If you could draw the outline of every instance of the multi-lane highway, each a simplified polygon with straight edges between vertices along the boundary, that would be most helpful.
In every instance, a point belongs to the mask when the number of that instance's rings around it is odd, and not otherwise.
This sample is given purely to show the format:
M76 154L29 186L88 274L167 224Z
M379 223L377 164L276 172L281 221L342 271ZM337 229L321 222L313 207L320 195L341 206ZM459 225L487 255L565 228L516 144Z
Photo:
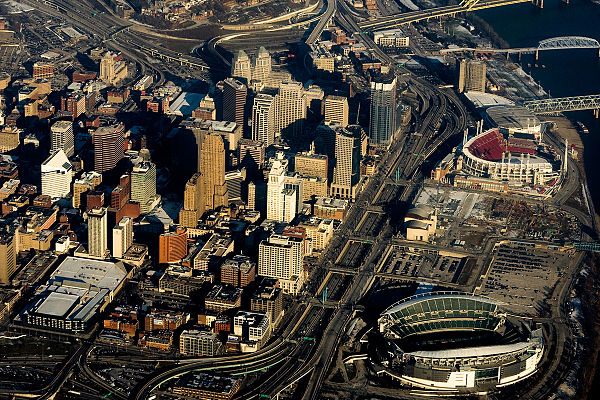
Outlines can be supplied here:
M532 0L482 0L472 5L466 6L460 4L433 8L424 10L412 11L393 15L363 22L359 24L362 30L374 31L386 29L430 19L449 15L452 16L459 13L509 5L529 2Z

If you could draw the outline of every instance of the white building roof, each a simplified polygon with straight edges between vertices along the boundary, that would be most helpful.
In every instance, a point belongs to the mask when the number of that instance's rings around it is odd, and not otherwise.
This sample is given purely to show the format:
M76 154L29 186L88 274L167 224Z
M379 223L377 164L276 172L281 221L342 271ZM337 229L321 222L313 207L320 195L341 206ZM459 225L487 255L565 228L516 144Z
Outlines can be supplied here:
M68 312L79 300L80 296L73 294L55 292L51 292L39 306L36 311L41 314L50 315L60 317L64 317Z
M54 282L72 281L76 282L85 283L95 287L107 289L111 291L117 288L123 279L125 279L127 272L122 263L116 263L105 261L82 258L71 257L67 257L52 274L49 280L50 285Z
M494 94L479 92L467 92L464 94L470 102L477 108L487 108L492 106L501 105L515 105L514 102L506 98Z
M72 170L73 167L65 153L61 148L49 156L44 162L41 167L42 171L61 170L68 171Z
M199 107L200 103L206 96L206 94L195 93L189 92L181 92L174 102L170 105L169 109L169 113L172 114L187 117L191 116L192 112Z

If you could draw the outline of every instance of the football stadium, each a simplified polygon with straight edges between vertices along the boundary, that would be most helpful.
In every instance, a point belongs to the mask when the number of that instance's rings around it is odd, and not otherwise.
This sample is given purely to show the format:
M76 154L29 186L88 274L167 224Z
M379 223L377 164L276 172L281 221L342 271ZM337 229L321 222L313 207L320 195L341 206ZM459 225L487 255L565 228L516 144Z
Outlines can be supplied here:
M516 383L530 376L536 372L544 351L544 341L541 329L532 330L528 324L509 318L499 303L486 297L456 292L434 292L406 298L388 307L381 315L378 321L380 332L386 340L377 350L377 358L381 364L380 373L386 374L408 386L440 392L484 392Z

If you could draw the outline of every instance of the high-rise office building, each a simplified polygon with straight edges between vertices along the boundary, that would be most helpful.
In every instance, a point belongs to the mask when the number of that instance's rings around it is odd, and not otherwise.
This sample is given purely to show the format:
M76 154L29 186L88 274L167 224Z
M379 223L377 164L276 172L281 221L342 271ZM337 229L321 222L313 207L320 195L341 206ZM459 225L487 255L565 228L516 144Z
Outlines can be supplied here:
M131 200L140 204L140 213L145 214L149 213L152 209L156 207L160 201L160 197L156 193L156 166L151 162L147 161L143 161L134 166L131 175Z
M250 58L248 56L243 50L240 50L234 57L232 61L231 68L231 76L238 79L242 80L246 84L250 84L252 77L252 71Z
M51 127L51 148L50 152L52 153L57 150L62 149L68 157L72 156L74 153L74 144L73 123L69 121L56 121Z
M262 46L258 50L255 60L254 67L252 74L252 79L256 81L266 81L271 74L272 70L272 66L271 57L268 51Z
M303 194L303 184L302 180L298 174L288 173L288 160L284 158L283 153L277 153L268 176L267 189L267 219L283 222L291 222L302 208Z
M225 150L222 136L209 133L204 136L200 153L199 171L201 178L201 190L203 201L204 209L209 210L228 205L228 200L227 187L225 181Z
M324 113L325 121L331 123L336 123L343 127L348 126L349 112L349 107L348 100L346 97L331 95L325 97L324 102Z
M88 220L88 254L92 257L104 258L106 256L108 249L107 213L107 209L102 207L92 209L87 212Z
M222 115L224 121L229 121L234 122L239 126L244 127L246 118L245 117L247 90L245 85L236 79L228 78L222 82L222 102L223 108Z
M0 284L6 285L10 283L10 278L13 276L17 269L17 254L16 239L14 234L7 232L2 232L0 235Z
M195 228L197 226L198 222L204 211L204 205L201 190L201 183L200 174L196 173L186 183L184 194L184 202L183 207L180 211L179 216L179 224L185 227Z
M124 156L124 123L119 123L111 126L103 126L96 129L92 134L92 141L94 149L94 170L100 173L103 173L114 168L117 164Z
M41 178L42 194L47 195L55 199L66 197L71 191L71 186L73 174L73 167L63 150L59 149L49 156L41 165Z
M279 279L283 291L287 293L296 294L301 287L304 280L303 262L304 254L304 244L302 239L296 237L279 235L273 234L268 239L262 241L259 246L259 251L258 274L260 275Z
M457 62L457 70L458 90L460 93L472 91L485 92L486 84L486 65L483 61L479 61L463 59Z
M369 139L372 144L379 145L389 145L396 131L396 77L390 83L371 82L371 87L370 94L371 98L370 111L370 124Z
M263 166L265 159L265 146L264 142L247 139L242 139L239 141L238 160L238 164L242 167L246 168L248 172L256 172Z
M295 154L294 163L294 171L304 176L318 177L324 179L328 179L328 156L321 154L316 154L312 152L303 152Z
M265 147L267 147L274 143L276 130L275 121L276 106L275 97L267 94L259 93L254 99L252 111L252 139L255 141L264 143Z
M159 263L172 263L181 261L187 254L187 229L182 227L176 227L175 230L159 235Z
M287 82L282 82L279 87L279 92L276 96L275 131L276 136L280 136L282 133L288 136L299 136L302 132L307 113L307 104L303 88L302 83L298 82Z
M111 52L106 52L102 57L100 61L100 70L99 79L106 82L110 83L112 85L117 85L121 81L127 77L127 65L122 58L122 54L118 54Z
M242 196L242 185L246 178L246 171L244 168L232 171L228 171L225 175L225 182L227 187L228 197L228 201L237 200L241 200Z
M286 190L285 184L288 162L281 154L273 163L268 176L267 191L267 219L284 222L290 222L295 216L295 212L297 207L295 194L292 189Z
M250 182L248 185L248 197L247 204L246 206L248 210L256 210L256 186L254 182Z
M132 218L128 217L123 217L119 222L113 229L112 235L113 243L113 257L118 258L122 258L123 256L131 246L133 242L133 222Z
M336 163L334 168L333 181L330 190L331 197L347 199L354 199L356 195L356 189L360 179L361 142L361 138L363 131L359 125L350 125L345 128L338 128L336 131L336 138L335 147Z

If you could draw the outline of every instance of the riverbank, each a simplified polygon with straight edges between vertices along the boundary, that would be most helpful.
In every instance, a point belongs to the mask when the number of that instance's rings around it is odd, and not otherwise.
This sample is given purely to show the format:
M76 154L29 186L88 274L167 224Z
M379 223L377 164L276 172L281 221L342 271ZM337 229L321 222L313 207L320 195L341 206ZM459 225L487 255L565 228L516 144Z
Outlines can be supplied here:
M566 5L556 0L547 0L543 11L525 4L499 8L478 13L497 33L513 47L535 46L538 41L555 36L585 36L599 39L598 17L600 13L600 7L580 0L573 0L571 5ZM574 390L570 397L578 399L595 399L600 391L600 369L598 365L600 350L600 287L599 283L600 269L600 256L595 253L588 253L584 263L585 275L580 277L576 290L577 295L581 300L583 316L583 349ZM597 55L584 51L567 51L563 50L541 54L538 61L529 56L521 61L522 66L555 97L600 93L600 82L597 77L600 70ZM570 113L566 116L546 118L556 123L558 134L576 147L578 157L577 162L590 190L593 202L592 209L600 210L600 178L596 172L597 164L594 156L600 149L600 124L587 112ZM590 134L582 134L574 127L574 121L582 121L590 130ZM573 201L568 204L579 204L579 208L584 208L581 202ZM581 189L574 193L573 198L581 195ZM599 222L599 213L595 212L593 217Z

